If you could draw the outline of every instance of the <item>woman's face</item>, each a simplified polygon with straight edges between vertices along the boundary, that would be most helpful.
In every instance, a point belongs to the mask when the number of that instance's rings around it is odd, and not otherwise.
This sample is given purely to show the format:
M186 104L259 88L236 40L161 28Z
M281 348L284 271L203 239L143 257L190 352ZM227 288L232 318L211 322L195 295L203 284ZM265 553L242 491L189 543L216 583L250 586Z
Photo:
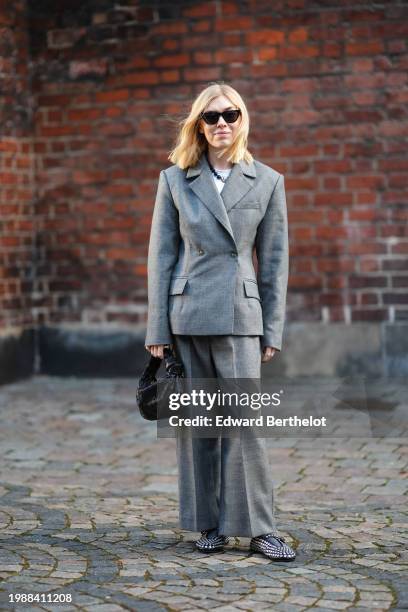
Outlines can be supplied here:
M235 123L227 123L221 115L215 125L208 125L202 118L199 123L199 132L204 134L209 145L215 149L222 149L231 145L234 141L237 135L242 118L240 115ZM213 111L222 112L226 110L231 110L239 108L231 102L226 96L221 95L211 101L204 110L206 111Z

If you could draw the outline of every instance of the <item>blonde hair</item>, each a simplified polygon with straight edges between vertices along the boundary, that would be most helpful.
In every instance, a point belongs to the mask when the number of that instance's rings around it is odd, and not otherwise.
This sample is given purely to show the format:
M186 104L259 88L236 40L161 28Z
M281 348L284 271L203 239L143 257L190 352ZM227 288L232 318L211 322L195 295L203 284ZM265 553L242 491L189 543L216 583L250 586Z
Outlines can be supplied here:
M243 99L235 89L222 81L212 83L197 96L192 105L189 115L180 121L181 128L178 134L176 144L167 158L182 169L196 165L201 155L207 148L207 141L204 134L199 133L198 128L201 114L212 100L222 95L226 96L235 106L241 110L241 120L235 140L230 146L223 149L217 154L218 158L228 152L227 160L233 163L237 163L244 159L248 164L254 159L247 149L249 126L249 115Z

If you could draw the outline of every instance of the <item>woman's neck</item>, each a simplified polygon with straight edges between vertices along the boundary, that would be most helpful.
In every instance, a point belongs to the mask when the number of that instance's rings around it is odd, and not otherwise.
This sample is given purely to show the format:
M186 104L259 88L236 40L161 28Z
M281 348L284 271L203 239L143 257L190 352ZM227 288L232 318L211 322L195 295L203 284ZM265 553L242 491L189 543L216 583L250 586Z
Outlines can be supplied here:
M226 159L226 156L222 156L221 158L218 158L216 154L216 150L213 150L209 147L207 151L207 155L210 162L213 167L219 170L224 170L231 169L233 165L233 164Z

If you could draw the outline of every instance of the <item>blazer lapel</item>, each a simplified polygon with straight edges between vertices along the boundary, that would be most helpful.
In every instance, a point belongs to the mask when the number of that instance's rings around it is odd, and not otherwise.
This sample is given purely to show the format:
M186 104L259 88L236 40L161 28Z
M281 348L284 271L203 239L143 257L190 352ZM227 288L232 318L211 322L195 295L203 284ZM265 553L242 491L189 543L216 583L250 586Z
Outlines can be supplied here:
M234 207L236 203L244 197L250 190L254 186L256 174L255 166L252 162L248 164L243 160L242 161L234 165L223 189L222 190L220 195L224 202L225 207L228 212Z
M186 179L194 179L189 181L189 186L228 232L235 243L234 235L229 218L228 213L233 207L253 186L256 175L255 167L253 163L248 164L244 161L233 165L231 172L220 194L216 186L206 159L205 154L202 154L198 163L193 167L189 167L186 174Z
M212 176L211 172L204 154L200 158L199 162L193 167L189 167L186 174L187 179L194 178L189 181L189 186L227 231L235 243L233 232L224 202L221 198Z

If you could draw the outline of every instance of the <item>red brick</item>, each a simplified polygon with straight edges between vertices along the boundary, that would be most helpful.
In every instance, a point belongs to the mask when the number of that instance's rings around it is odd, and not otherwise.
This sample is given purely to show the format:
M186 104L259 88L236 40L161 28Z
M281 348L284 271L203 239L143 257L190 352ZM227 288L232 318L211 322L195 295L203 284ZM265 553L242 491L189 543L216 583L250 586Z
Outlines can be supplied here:
M378 260L376 259L371 258L367 257L366 258L362 257L364 258L360 258L359 264L360 268L360 272L364 273L371 272L376 272L380 270L380 264Z
M119 137L130 135L134 133L134 126L131 125L131 123L123 121L117 121L113 123L105 123L98 125L98 131L100 135Z
M308 31L307 29L303 27L299 27L289 32L289 34L288 39L290 43L304 43L308 38Z
M370 321L388 321L388 309L383 309L373 308L371 309L367 308L365 309L353 309L351 315L351 320L356 322L363 321L369 322Z
M123 260L125 261L134 259L137 255L137 251L129 247L125 247L121 248L116 248L108 249L105 254L106 258L112 260Z
M342 272L353 272L355 269L355 264L354 260L350 259L340 259L336 257L331 258L321 258L316 261L316 267L317 271L324 272L333 272L337 273Z
M46 107L53 106L63 108L69 105L71 98L69 95L55 94L56 95L49 94L44 95L40 95L38 98L38 103L40 107Z
M153 60L153 65L159 68L164 67L171 68L175 68L184 66L189 65L190 59L188 54L181 54L165 55L157 59Z
M123 217L112 217L104 219L103 226L105 230L122 229L134 229L135 221L134 217L129 217L131 216L126 217L122 216Z
M297 241L300 240L304 240L308 241L312 239L313 235L313 229L310 227L300 227L292 229L291 234L293 238Z
M312 191L317 188L317 177L289 177L285 176L285 189L289 191L289 192L299 190L305 190Z
M68 124L70 125L50 126L44 126L38 129L39 135L48 138L67 136L90 133L90 128L85 131L84 126L78 126L74 124Z
M333 307L333 305L330 309L329 318L330 316L330 322L335 323L340 322L344 322L345 320L344 308L342 307Z
M252 17L236 16L232 17L227 17L219 18L215 20L215 32L232 31L243 31L250 30L253 26L253 22Z
M315 57L319 55L319 46L310 44L309 45L299 46L289 45L280 47L279 51L279 55L280 59L285 60L302 59L311 57Z
M398 293L396 292L384 293L382 297L383 297L383 301L384 305L403 304L408 304L408 292L404 291L405 292Z
M372 209L351 209L348 214L350 222L351 221L373 221L375 218L376 212Z
M379 300L377 295L373 293L367 293L365 292L360 295L360 303L362 306L367 305L377 305Z
M133 269L134 274L138 275L139 276L148 278L147 277L147 265L143 264L141 264L134 266Z
M123 107L114 106L112 107L106 107L103 112L104 116L108 117L112 119L123 115L125 111Z
M340 44L335 41L325 41L323 44L322 51L322 55L326 57L333 58L337 58L341 56L342 52L342 48L341 44Z
M315 144L300 144L296 145L282 145L280 148L280 153L281 157L293 158L300 157L312 158L317 155L318 151L318 146Z
M67 115L68 121L76 122L77 121L93 121L101 116L101 111L96 108L88 108L86 109L78 109L68 110Z
M347 188L352 189L369 189L369 190L383 187L385 184L385 179L384 175L371 175L373 176L365 175L359 175L355 176L351 176L346 179Z
M180 47L180 45L179 41L175 40L173 39L175 38L166 38L166 39L162 41L161 47L163 51L178 51ZM150 61L149 63L144 67L150 66Z
M320 289L322 282L321 276L313 276L309 274L304 276L300 275L295 275L291 274L289 280L289 287L293 290L301 289L299 290Z
M376 287L381 288L387 286L387 276L380 276L376 275L370 276L365 275L365 276L361 275L357 276L351 275L349 278L349 284L350 288L359 288Z
M49 282L49 288L51 292L67 292L79 290L81 289L81 281L77 279L67 279L63 280L54 280Z
M80 184L82 185L98 183L106 181L106 173L101 171L86 172L77 170L78 171L74 171L72 176L74 183Z
M317 243L307 244L297 244L295 243L290 245L291 252L291 256L295 257L296 256L309 257L307 256L314 257L318 257L322 255L323 249L322 245Z
M104 91L95 93L95 102L107 103L122 102L129 100L129 90L125 89L117 89L119 90Z
M155 24L150 26L151 30L151 35L155 35L162 34L167 36L171 35L186 34L187 32L187 22L174 22L172 23L167 22L160 24Z
M358 240L364 241L371 238L375 238L377 234L377 228L373 225L350 224L345 227L346 235L349 239L357 241Z
M295 227L295 224L300 223L308 223L315 224L319 223L322 219L322 212L317 210L294 210L292 207L288 212L289 221L291 227Z
M292 261L291 268L291 274L293 274L297 275L305 272L309 273L313 272L313 260L295 259Z
M408 259L402 258L398 259L384 259L382 263L382 269L385 271L401 270L407 272L408 270Z
M1 244L5 247L19 247L21 244L21 238L18 236L0 236L0 244Z
M258 49L257 55L260 61L266 61L276 59L277 56L277 52L276 48L272 47L262 47Z
M345 46L345 53L348 55L358 55L362 56L367 55L377 55L383 52L384 48L383 40L372 40L370 41L363 41L347 42Z
M215 60L214 60L216 64L243 63L248 63L251 59L251 50L231 49L220 49L215 51Z
M359 204L375 204L378 198L377 192L373 191L371 192L367 191L365 192L357 192L357 194L355 194L356 198L356 203Z
M405 321L405 323L408 319L408 309L400 308L395 308L395 321Z
M285 32L278 30L262 30L260 31L254 31L246 33L246 41L249 46L270 45L279 45L283 43L285 39Z
M321 305L328 306L339 306L343 305L344 301L343 296L338 293L332 292L330 293L322 293L320 297L320 301Z
M161 78L162 82L167 83L175 83L179 81L180 79L180 71L178 70L165 70L161 72Z
M241 36L240 32L223 32L221 36L222 36L222 40L224 48L225 47L241 47Z
M408 224L387 224L379 228L379 232L381 237L389 238L390 237L395 237L408 238Z
M6 152L13 153L17 151L18 145L16 141L14 140L0 140L0 151L4 151Z
M407 183L407 178L406 173L404 174L389 174L387 178L388 178L388 184L390 188L405 189L406 191Z
M343 239L347 237L347 229L344 227L338 226L340 227L332 226L320 226L316 228L316 239L321 240L319 239L326 240L339 239Z
M183 9L183 16L190 18L215 17L216 13L216 7L214 4L208 3L200 3Z
M199 81L201 82L215 80L219 79L221 76L221 69L213 67L214 68L192 68L183 70L184 78L187 81Z
M317 173L327 174L331 173L339 175L345 174L351 172L352 166L350 160L346 159L340 160L333 160L329 159L327 160L316 160L314 163L314 167Z
M194 63L201 65L202 64L211 64L213 60L213 52L211 51L201 51L193 53L193 59Z
M368 241L362 242L351 242L347 247L347 252L353 255L376 255L385 254L387 251L387 246L379 242L372 242Z
M399 288L404 287L402 288L408 287L408 273L404 276L393 276L391 280L392 280L392 287L395 288Z
M401 242L397 244L391 246L391 252L394 254L408 254L408 242Z
M201 21L191 23L191 30L194 32L208 32L212 29L212 25L211 21L207 20L199 20Z
M159 79L159 74L155 71L141 71L139 72L133 73L126 75L121 76L120 80L123 85L150 85L158 83Z

